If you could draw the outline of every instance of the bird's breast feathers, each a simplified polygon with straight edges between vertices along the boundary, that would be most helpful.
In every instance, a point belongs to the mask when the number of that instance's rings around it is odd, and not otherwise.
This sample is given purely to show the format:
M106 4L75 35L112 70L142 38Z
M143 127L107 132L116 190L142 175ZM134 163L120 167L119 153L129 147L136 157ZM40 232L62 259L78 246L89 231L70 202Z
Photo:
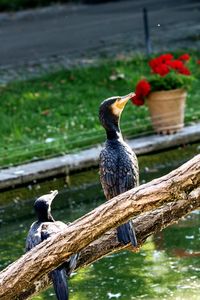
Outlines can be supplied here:
M100 179L106 198L110 199L138 185L138 166L137 159L130 147L126 147L122 144L123 145L119 145L117 151L111 146L106 146L104 150L102 150L100 157Z

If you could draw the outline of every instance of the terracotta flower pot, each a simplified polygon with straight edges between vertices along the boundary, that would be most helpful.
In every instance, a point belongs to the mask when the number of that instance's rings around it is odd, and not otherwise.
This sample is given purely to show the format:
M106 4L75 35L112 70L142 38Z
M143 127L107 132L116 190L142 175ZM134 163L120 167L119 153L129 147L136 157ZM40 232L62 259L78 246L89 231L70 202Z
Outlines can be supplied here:
M175 133L183 128L184 124L184 116L185 102L187 94L186 90L180 89L173 89L175 90L163 91L151 92L148 97L146 102L149 109L152 121L153 128L157 133L166 134L171 134Z

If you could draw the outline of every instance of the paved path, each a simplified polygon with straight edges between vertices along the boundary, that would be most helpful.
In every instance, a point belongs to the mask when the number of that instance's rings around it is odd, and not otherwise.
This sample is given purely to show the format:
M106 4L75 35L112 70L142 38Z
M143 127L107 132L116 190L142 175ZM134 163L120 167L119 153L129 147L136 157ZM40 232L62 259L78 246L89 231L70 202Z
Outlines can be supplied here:
M59 5L49 8L44 8L39 10L10 14L0 14L0 70L5 70L20 67L25 64L34 65L42 64L67 63L74 59L82 57L88 58L101 55L112 55L124 51L134 51L144 50L144 40L142 16L142 8L145 7L149 8L150 25L154 50L163 49L170 50L179 46L183 48L187 46L192 47L200 48L200 2L197 0L168 0L164 1L156 0L142 0L140 1L121 1L114 3L110 3L99 5L67 5L63 6Z

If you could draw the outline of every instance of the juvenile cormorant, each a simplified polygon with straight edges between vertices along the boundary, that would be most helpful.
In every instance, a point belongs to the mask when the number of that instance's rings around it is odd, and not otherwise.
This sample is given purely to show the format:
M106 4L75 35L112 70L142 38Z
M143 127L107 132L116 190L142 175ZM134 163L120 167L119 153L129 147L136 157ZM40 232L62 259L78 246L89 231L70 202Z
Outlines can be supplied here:
M35 211L38 218L38 220L31 225L26 241L26 252L30 250L37 245L46 239L66 228L68 226L64 223L59 221L55 221L51 214L51 205L53 200L59 192L53 191L50 193L42 196L37 199L34 204ZM50 275L52 279L55 292L58 300L68 300L68 289L67 278L76 267L76 262L78 257L78 253L69 258L66 262L51 272Z
M120 117L124 107L128 101L128 100L132 98L134 94L132 93L122 97L118 96L112 97L103 101L100 106L99 113L99 119L106 132L107 136L105 147L101 152L100 157L100 179L105 196L107 200L112 198L133 188L138 185L139 177L138 162L135 154L123 139L120 128ZM138 246L131 220L117 228L117 235L119 241L126 245L131 242L134 247Z

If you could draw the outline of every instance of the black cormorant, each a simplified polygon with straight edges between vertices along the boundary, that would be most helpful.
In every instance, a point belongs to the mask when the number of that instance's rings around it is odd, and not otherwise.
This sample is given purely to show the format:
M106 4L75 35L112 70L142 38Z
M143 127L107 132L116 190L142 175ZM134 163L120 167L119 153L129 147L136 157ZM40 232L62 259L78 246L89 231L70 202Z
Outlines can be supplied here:
M124 107L128 101L135 95L132 93L122 97L118 96L112 97L103 101L100 106L99 113L99 118L102 125L106 129L107 138L104 149L101 151L100 158L100 179L106 199L108 200L137 186L139 181L139 177L138 162L135 154L123 139L120 128L120 117ZM131 220L117 228L117 235L119 241L126 245L131 242L134 247L138 246Z
M46 239L66 228L68 226L64 223L59 221L55 221L51 214L51 205L53 200L59 192L53 191L50 193L42 196L37 199L34 204L35 211L37 215L38 220L31 225L26 241L26 251L28 251ZM76 262L78 257L78 253L69 258L66 262L51 272L50 275L52 279L56 295L58 300L68 300L68 290L67 277L69 276L76 266Z

